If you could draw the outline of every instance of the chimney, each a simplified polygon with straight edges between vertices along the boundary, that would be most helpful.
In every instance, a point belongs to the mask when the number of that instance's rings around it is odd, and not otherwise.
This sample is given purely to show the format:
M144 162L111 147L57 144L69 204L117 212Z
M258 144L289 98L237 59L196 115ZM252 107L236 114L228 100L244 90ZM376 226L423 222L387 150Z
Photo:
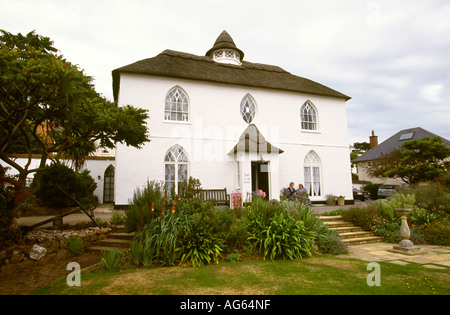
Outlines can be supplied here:
M378 147L378 136L375 136L375 134L373 130L372 131L372 136L368 137L370 138L370 149L372 149L376 147L377 145Z

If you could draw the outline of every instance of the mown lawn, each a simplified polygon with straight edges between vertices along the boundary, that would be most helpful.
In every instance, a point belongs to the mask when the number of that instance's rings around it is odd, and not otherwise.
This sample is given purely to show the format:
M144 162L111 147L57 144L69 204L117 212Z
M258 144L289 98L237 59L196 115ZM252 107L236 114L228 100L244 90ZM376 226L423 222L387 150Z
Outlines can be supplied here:
M36 290L32 294L46 295L61 294L93 295L97 294L108 295L201 295L205 294L212 295L226 294L235 295L261 295L335 294L339 295L356 294L370 295L375 294L427 294L450 295L450 271L425 268L419 264L412 263L403 266L380 261L381 273L381 286L367 286L366 278L372 270L367 271L367 262L358 260L331 256L321 256L296 261L280 260L274 262L258 260L232 263L224 262L199 268L187 267L155 267L131 268L118 272L108 272L98 269L81 273L81 287L69 287L66 283L66 278L62 278L48 285Z

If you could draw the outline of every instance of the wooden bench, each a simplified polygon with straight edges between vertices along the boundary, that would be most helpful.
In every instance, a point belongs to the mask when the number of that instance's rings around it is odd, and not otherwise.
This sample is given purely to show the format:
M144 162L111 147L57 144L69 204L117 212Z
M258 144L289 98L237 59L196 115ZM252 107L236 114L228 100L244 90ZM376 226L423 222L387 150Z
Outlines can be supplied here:
M230 204L230 198L228 194L227 193L226 188L222 189L201 189L199 193L196 197L204 200L205 201L215 200L218 205L225 205L229 206Z

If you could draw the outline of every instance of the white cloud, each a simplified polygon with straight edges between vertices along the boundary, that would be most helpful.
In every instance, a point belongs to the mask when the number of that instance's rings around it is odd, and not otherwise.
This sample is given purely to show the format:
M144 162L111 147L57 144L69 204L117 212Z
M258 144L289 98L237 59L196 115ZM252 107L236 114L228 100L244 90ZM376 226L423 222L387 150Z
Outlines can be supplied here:
M443 85L441 84L429 84L431 85L427 85L420 90L420 94L423 100L424 100L436 103L441 101L442 100L441 96L443 91Z

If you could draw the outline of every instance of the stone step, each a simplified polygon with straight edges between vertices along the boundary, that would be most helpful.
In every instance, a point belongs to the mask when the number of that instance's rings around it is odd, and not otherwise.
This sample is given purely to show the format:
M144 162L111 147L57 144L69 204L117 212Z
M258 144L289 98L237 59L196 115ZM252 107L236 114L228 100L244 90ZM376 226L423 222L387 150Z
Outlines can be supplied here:
M383 242L384 240L384 238L383 237L375 236L371 236L369 237L355 238L341 239L342 241L348 245L355 245L362 244L379 242Z
M86 250L91 251L106 251L104 252L111 251L120 251L125 252L129 250L129 247L124 247L108 246L104 246L96 245L98 246L93 246L86 248Z
M363 229L361 227L352 225L354 226L341 227L333 228L329 228L335 230L340 234L343 233L356 232L363 231Z
M114 239L119 239L132 240L134 238L135 234L135 233L118 232L114 232L109 234L109 238Z
M352 227L356 226L352 223L344 221L324 221L323 224L329 228L347 227Z
M374 236L373 232L369 231L358 231L354 232L351 232L339 233L340 238L343 240L343 239L360 238Z
M318 217L323 221L324 225L329 228L337 231L342 241L348 245L367 244L369 243L382 242L384 241L383 237L375 236L373 232L369 231L365 231L360 227L353 224L354 223L344 221L340 215L338 216L324 216Z
M319 219L325 222L332 221L342 221L342 216L338 215L339 216L320 216Z
M106 239L99 241L99 245L103 246L114 247L127 247L129 248L131 244L131 240L125 239Z

